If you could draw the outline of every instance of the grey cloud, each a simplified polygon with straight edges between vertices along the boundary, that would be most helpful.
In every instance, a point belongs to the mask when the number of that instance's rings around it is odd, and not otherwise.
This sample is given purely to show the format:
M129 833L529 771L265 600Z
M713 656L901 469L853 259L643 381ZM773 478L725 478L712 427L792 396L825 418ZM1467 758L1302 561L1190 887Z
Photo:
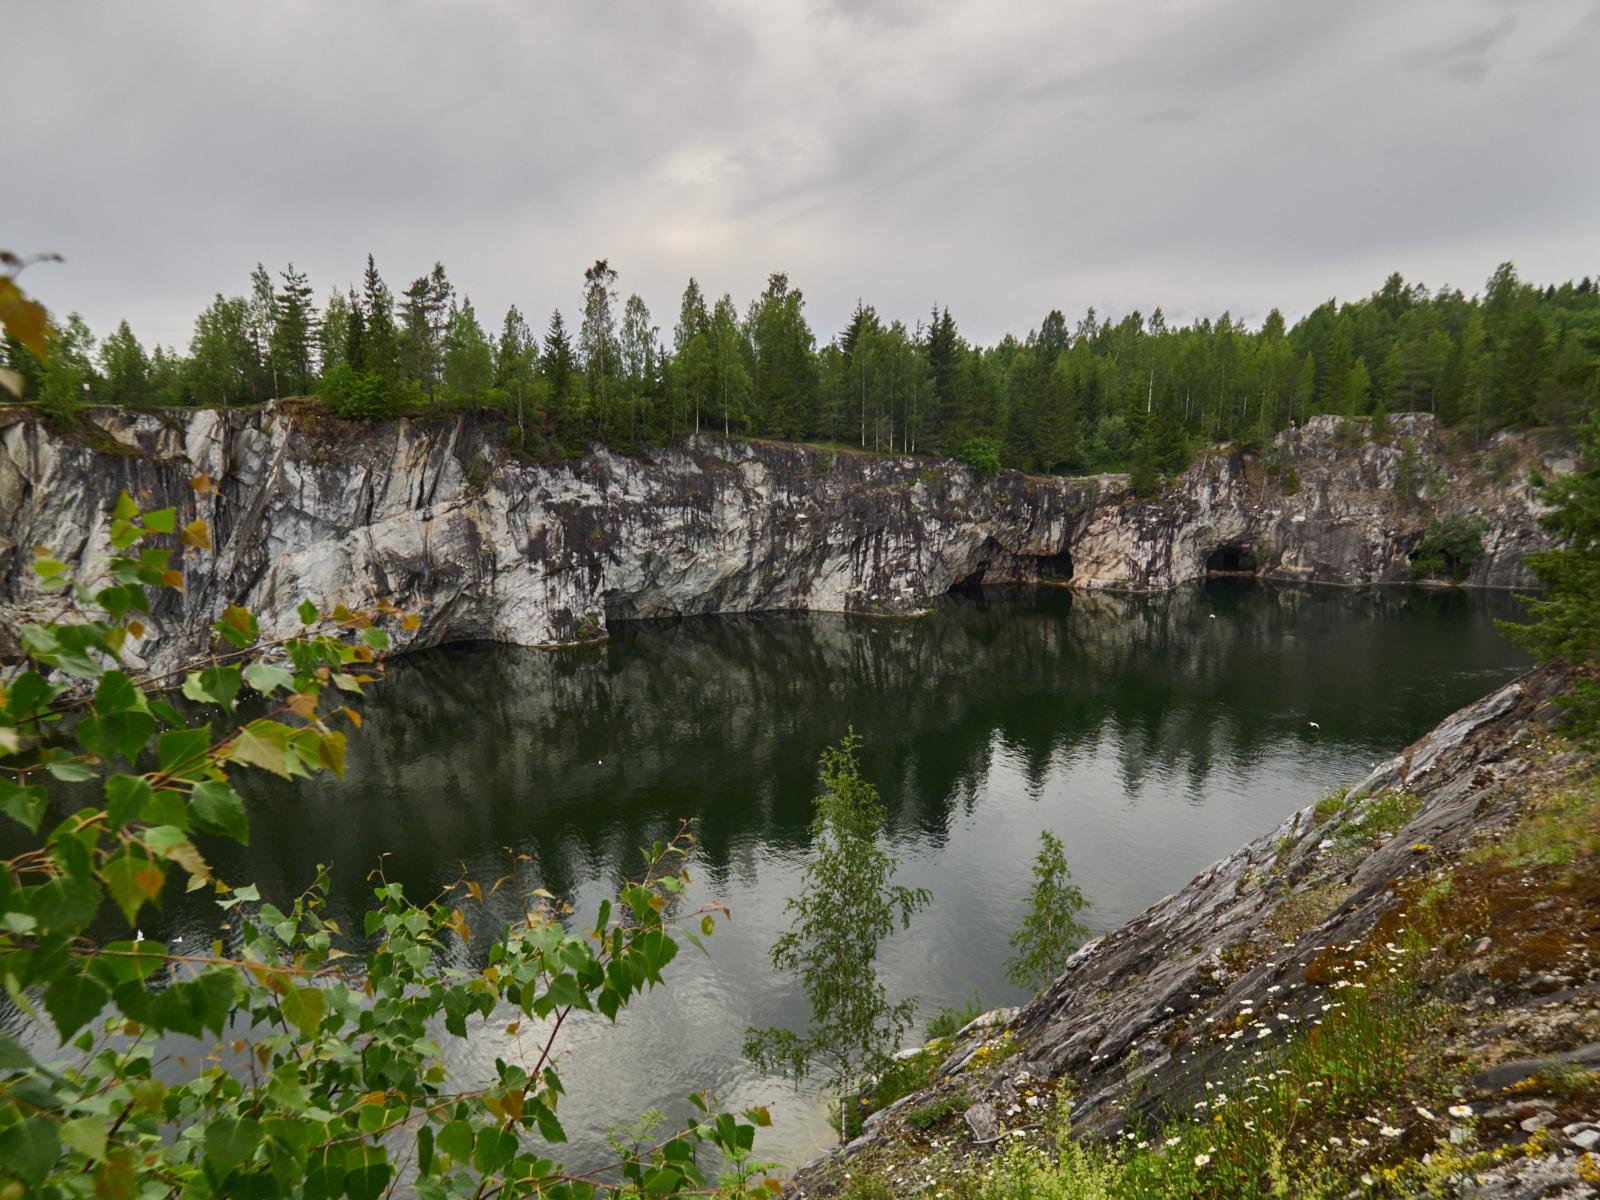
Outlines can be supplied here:
M177 343L212 291L239 292L254 262L307 268L320 294L357 277L368 249L398 287L440 258L486 316L515 301L537 324L558 303L571 313L586 263L607 256L668 328L687 275L745 302L777 268L805 290L818 332L828 337L860 296L909 321L939 300L980 340L1032 327L1049 308L1262 314L1274 304L1299 313L1330 294L1370 290L1389 269L1473 288L1508 256L1533 278L1578 275L1600 269L1600 214L1589 201L1600 171L1585 154L1600 124L1596 6L1572 1L1516 7L1484 0L1286 5L1268 0L1163 0L1157 3L785 2L378 4L260 6L32 4L0 0L0 18L14 47L10 85L31 99L27 117L0 132L13 184L1 235L15 250L60 249L70 261L29 281L57 309L79 308L102 330L126 314L145 338Z

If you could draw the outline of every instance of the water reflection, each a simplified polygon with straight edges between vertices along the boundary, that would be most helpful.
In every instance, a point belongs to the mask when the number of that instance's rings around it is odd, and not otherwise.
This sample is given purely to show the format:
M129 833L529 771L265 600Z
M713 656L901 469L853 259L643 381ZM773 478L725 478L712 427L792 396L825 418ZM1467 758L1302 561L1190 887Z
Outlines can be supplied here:
M334 863L334 915L355 929L371 895L365 874L378 863L420 898L465 875L489 883L516 866L524 881L576 900L582 916L638 861L636 847L670 835L682 817L699 820L698 889L732 907L735 920L712 940L712 958L680 956L672 989L643 999L610 1035L593 1022L572 1026L572 1103L562 1106L576 1161L601 1153L603 1123L707 1086L732 1103L778 1100L779 1128L761 1152L798 1162L829 1136L814 1096L753 1077L737 1056L745 1025L805 1021L799 990L771 973L765 957L804 859L817 755L852 726L865 739L864 770L886 797L904 883L931 888L935 902L910 931L886 942L883 967L893 995L919 994L926 1009L981 993L990 1004L1017 1001L1002 972L1041 827L1062 835L1094 928L1114 927L1328 787L1351 780L1451 712L1523 669L1527 659L1495 633L1491 619L1521 612L1504 593L1272 588L1231 580L1160 597L1081 596L1058 590L948 597L927 620L885 621L816 613L620 625L609 644L557 652L463 645L394 660L351 743L347 781L240 780L250 808L251 846L212 842L203 847L221 875L281 903L312 880L317 862ZM205 897L174 895L146 933L211 940L221 918ZM468 1049L463 1067L485 1066L508 1047L488 1031ZM492 901L509 918L510 891Z

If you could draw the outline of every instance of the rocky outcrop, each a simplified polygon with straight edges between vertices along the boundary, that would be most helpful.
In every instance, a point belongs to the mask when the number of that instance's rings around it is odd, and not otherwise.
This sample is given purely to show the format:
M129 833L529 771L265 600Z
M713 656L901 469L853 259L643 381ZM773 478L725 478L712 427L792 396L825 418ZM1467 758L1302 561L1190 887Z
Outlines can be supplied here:
M1569 830L1575 785L1591 796L1593 761L1558 736L1568 717L1556 699L1571 688L1573 673L1559 661L1534 670L1455 714L1351 788L1295 813L1123 926L1081 947L1046 992L1019 1010L1003 1010L984 1028L969 1027L924 1089L869 1117L862 1137L799 1172L790 1193L834 1193L841 1164L858 1161L857 1170L916 1162L928 1138L905 1119L915 1113L964 1112L964 1124L944 1144L978 1156L1011 1137L1038 1139L1048 1131L1048 1106L1054 1094L1071 1094L1070 1135L1104 1137L1186 1121L1252 1070L1270 1070L1275 1049L1308 1032L1358 983L1345 968L1408 973L1422 1000L1437 1002L1428 1019L1434 1059L1457 1066L1482 1145L1521 1145L1533 1129L1551 1126L1542 1150L1562 1150L1554 1159L1529 1158L1481 1181L1521 1180L1600 1145L1600 1118L1592 1092L1548 1100L1538 1089L1508 1100L1504 1090L1532 1076L1600 1063L1600 960L1600 888L1593 874L1595 842L1587 824ZM1492 857L1497 844L1522 848L1522 822L1538 814L1571 839L1564 847L1507 861ZM1426 906L1430 945L1395 946L1408 912ZM1433 1145L1432 1115L1419 1145Z
M1522 558L1548 544L1536 521L1542 509L1527 479L1530 465L1548 474L1575 470L1572 450L1503 433L1480 454L1453 445L1431 415L1407 414L1392 419L1390 434L1381 440L1341 436L1342 421L1332 416L1312 417L1303 431L1280 433L1264 457L1209 451L1158 503L1100 503L1070 546L1075 586L1165 590L1221 569L1275 580L1344 585L1407 582L1411 556L1434 514L1480 514L1485 518L1484 556L1472 566L1467 585L1528 588L1536 585Z
M124 488L148 508L176 504L209 523L215 551L184 559L185 595L165 594L143 639L128 646L129 666L171 667L205 642L206 627L228 603L249 606L270 633L291 630L302 599L361 608L383 596L421 615L401 649L476 638L543 646L593 639L618 620L711 613L804 609L898 616L923 612L932 598L958 585L1055 579L1085 589L1166 590L1226 568L1286 580L1354 584L1401 580L1431 511L1476 510L1488 517L1487 557L1474 568L1470 584L1528 586L1520 556L1544 544L1524 468L1530 456L1556 469L1571 462L1514 439L1496 461L1501 483L1450 452L1430 417L1398 417L1390 439L1341 445L1332 419L1315 417L1303 434L1281 436L1265 458L1212 450L1154 500L1135 501L1123 477L1037 478L1011 471L980 480L954 460L884 457L706 435L628 455L601 448L554 465L524 461L506 449L497 418L467 414L430 421L349 422L328 417L312 402L286 402L253 410L89 411L78 430L59 434L28 408L0 409L0 641L40 606L26 549L44 543L81 566L102 548L116 498ZM1409 445L1423 502L1402 507L1393 488ZM189 482L203 472L217 487L199 496ZM1291 464L1300 490L1285 494Z

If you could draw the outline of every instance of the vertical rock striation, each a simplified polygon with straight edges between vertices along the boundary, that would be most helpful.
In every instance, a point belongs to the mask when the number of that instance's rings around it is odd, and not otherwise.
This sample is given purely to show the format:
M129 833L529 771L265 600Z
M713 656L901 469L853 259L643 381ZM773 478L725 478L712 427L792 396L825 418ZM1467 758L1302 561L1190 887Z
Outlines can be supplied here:
M288 632L303 598L358 608L384 596L422 615L406 647L475 639L546 646L602 637L610 621L710 613L803 609L897 616L915 613L952 586L1056 579L1084 589L1167 590L1225 568L1286 580L1349 584L1400 581L1432 511L1482 511L1490 523L1470 584L1528 586L1522 555L1545 544L1523 468L1535 447L1512 438L1497 481L1449 452L1431 417L1397 417L1392 439L1340 445L1333 418L1315 418L1300 436L1281 435L1265 457L1211 450L1157 499L1135 501L1121 475L1071 480L1009 472L981 481L954 460L884 457L705 435L627 455L603 448L556 464L527 463L505 449L497 417L475 413L425 421L347 422L326 416L314 403L284 402L253 410L89 411L79 429L60 434L27 408L0 409L0 642L43 603L28 569L29 547L44 543L81 566L103 546L116 498L124 488L144 505L190 507L211 526L215 552L185 559L186 595L164 595L144 640L129 648L130 666L170 667L204 643L206 626L229 603L252 607L268 631ZM1406 445L1413 444L1419 500L1403 506L1394 489ZM217 487L197 497L189 481L203 471ZM1286 496L1281 479L1293 462L1300 491ZM1543 454L1545 469L1572 466L1558 454Z

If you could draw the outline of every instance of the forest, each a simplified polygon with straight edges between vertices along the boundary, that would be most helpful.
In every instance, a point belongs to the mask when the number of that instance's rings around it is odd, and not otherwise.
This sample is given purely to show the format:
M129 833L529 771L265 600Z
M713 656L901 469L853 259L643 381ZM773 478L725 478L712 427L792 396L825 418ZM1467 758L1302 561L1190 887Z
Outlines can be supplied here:
M558 308L538 334L515 306L487 326L439 263L396 295L369 254L360 284L332 291L320 308L307 276L290 265L275 276L258 265L247 295L217 297L198 317L187 349L142 346L126 322L101 339L75 314L52 322L47 363L8 338L4 360L26 380L25 396L64 422L86 403L143 406L242 406L312 394L343 418L429 417L472 408L502 412L512 447L533 458L580 454L596 440L624 449L697 431L840 444L874 452L956 454L983 468L1068 473L1134 468L1175 473L1203 442L1233 441L1254 450L1278 431L1320 412L1359 418L1424 410L1477 441L1502 428L1575 427L1600 389L1600 284L1592 279L1542 286L1522 281L1509 261L1494 271L1481 295L1409 283L1395 273L1365 299L1325 302L1290 327L1275 308L1256 330L1224 314L1169 326L1160 308L1111 321L1090 308L1074 325L1054 310L1023 338L1010 335L987 347L966 340L949 309L936 307L909 325L859 302L846 328L821 344L805 315L804 294L779 272L741 312L730 294L715 299L690 278L668 335L636 293L620 301L617 271L602 259L587 271L571 323Z

